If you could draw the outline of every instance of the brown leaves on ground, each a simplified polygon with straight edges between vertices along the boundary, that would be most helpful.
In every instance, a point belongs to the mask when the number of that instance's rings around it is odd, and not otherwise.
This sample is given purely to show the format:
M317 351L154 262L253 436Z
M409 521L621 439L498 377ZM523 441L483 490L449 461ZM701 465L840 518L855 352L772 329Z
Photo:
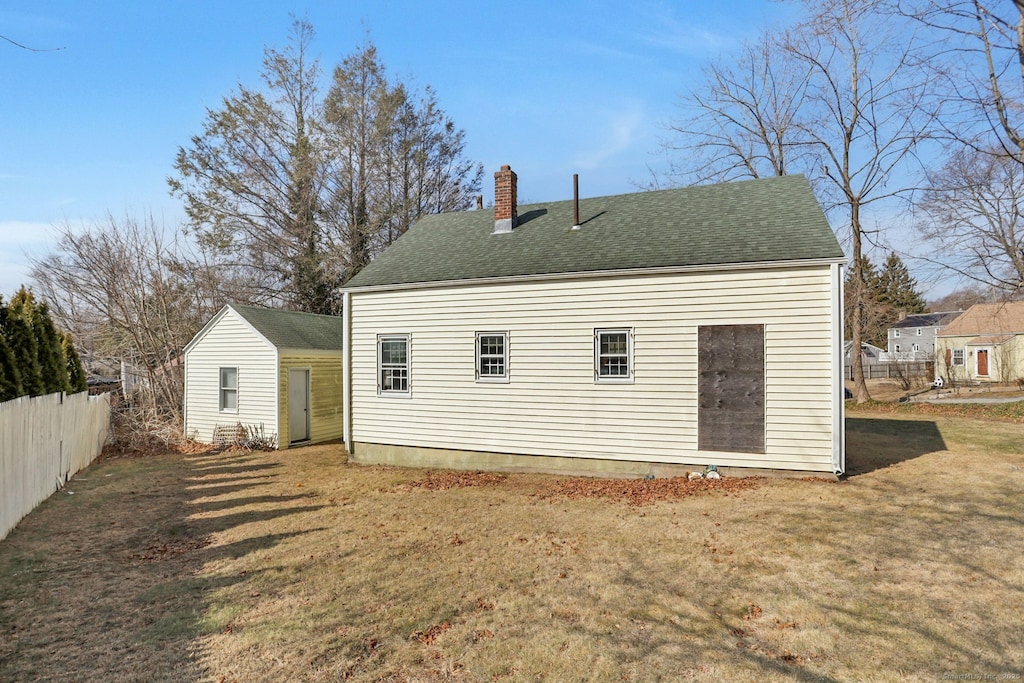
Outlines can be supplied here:
M763 484L764 478L756 477L709 479L697 479L691 480L686 477L676 477L656 479L605 479L589 477L572 477L532 485L533 494L542 499L565 498L571 499L596 498L616 500L632 506L644 506L659 501L673 500L702 493L720 492L726 495L755 488ZM396 487L396 491L410 491L416 489L435 491L481 486L499 486L513 484L519 480L513 475L480 471L428 470L421 479Z
M757 477L709 479L698 479L690 480L684 476L658 479L601 479L575 478L558 481L553 488L553 494L571 499L586 498L596 498L617 499L633 506L648 505L658 501L671 500L708 492L734 493L755 488L763 484L763 478Z
M441 634L450 629L452 625L448 620L440 624L433 624L423 631L415 631L409 638L426 645L432 644Z
M190 539L178 539L150 544L144 551L129 554L128 559L132 562L147 562L162 561L193 551L201 549L211 544L211 539L207 537Z
M406 490L418 488L435 491L477 486L493 486L502 484L507 479L507 475L492 472L444 470L440 471L428 470L423 478L400 487Z

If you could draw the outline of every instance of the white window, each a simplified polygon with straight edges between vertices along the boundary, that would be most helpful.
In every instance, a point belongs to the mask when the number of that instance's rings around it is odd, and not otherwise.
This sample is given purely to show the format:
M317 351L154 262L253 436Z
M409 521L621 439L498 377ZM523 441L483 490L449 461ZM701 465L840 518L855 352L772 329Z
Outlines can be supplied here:
M477 332L476 337L476 380L484 382L509 382L508 343L508 332Z
M915 343L913 344L912 345L912 351L914 352L918 352L920 351L920 347L919 344Z
M894 330L894 337L896 338L900 338L901 334L899 329L895 329L897 330Z
M916 335L918 336L922 336L923 332L921 328L917 328L916 331Z
M237 412L238 406L238 367L221 367L219 370L219 410L222 412Z
M964 349L960 349L953 349L952 354L952 359L951 364L954 366L964 366Z
M378 352L378 394L385 395L410 396L410 372L409 357L410 335L379 335L377 340Z
M595 380L601 382L631 382L633 378L633 365L632 360L633 350L632 329L595 329Z
M900 353L901 349L901 345L897 344L895 346L895 351L896 353Z

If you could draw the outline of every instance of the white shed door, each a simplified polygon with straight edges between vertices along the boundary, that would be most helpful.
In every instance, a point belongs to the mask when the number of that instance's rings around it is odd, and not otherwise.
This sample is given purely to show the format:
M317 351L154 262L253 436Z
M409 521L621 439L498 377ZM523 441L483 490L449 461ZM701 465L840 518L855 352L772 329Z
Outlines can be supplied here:
M291 443L308 440L309 436L309 370L303 369L289 369L288 393L289 439Z

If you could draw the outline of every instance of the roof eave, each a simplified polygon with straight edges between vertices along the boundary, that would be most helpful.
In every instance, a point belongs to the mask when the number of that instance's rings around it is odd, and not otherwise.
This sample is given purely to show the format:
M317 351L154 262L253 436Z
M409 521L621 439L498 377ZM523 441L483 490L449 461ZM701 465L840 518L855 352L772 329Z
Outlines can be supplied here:
M828 266L834 264L845 265L848 261L844 256L823 258L786 260L782 261L748 262L721 264L699 264L695 265L570 272L470 278L454 280L416 282L348 287L343 287L340 291L353 294L360 293L472 286L486 284L509 284L542 281L585 279L647 275L667 275L691 273L790 268L799 267Z

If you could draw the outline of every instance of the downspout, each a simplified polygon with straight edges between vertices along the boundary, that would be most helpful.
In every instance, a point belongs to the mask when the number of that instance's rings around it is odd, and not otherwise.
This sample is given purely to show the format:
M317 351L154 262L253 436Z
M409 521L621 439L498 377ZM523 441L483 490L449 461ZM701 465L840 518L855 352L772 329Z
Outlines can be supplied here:
M343 295L342 305L343 331L342 349L343 379L343 438L347 452L352 453L352 391L351 346L351 310L352 300L351 293L346 291Z
M844 303L843 280L843 264L835 263L830 265L830 276L832 312L833 384L833 470L836 475L842 474L846 468L845 398L845 381L843 343L844 338L843 319Z

